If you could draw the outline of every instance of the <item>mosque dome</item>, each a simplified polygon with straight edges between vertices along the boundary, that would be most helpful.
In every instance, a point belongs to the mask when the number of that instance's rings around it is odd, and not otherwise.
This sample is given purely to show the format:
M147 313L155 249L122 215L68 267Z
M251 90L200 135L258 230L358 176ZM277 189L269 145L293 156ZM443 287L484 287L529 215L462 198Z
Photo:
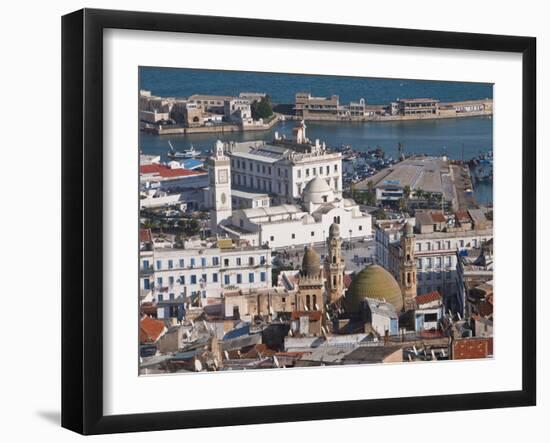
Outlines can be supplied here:
M301 275L309 277L318 277L320 273L320 268L321 264L319 255L314 249L310 247L306 247L304 253L301 270Z
M340 228L339 224L335 223L332 223L329 229L329 236L332 237L339 237L340 235Z
M324 178L317 176L308 182L304 189L303 194L303 198L306 203L322 204L323 203L330 203L334 201L334 195L333 191L328 184Z
M385 301L392 304L399 313L403 308L403 298L400 286L392 275L382 267L378 265L371 265L365 268L354 277L343 301L344 310L349 314L356 314L360 311L362 302L366 298L371 298Z

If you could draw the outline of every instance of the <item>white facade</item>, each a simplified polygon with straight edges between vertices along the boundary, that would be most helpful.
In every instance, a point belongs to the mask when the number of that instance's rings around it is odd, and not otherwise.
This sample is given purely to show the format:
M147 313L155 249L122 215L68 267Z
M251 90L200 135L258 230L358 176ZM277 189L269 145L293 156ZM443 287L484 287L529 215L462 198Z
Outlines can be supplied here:
M342 163L341 154L336 152L329 152L317 141L312 145L294 145L286 143L280 139L274 144L267 144L262 141L238 143L233 143L227 147L231 162L231 171L233 186L271 194L278 196L280 202L292 203L299 199L308 182L317 176L325 179L331 188L336 192L342 192ZM294 150L299 146L304 152Z
M192 299L219 298L224 290L267 288L271 288L271 250L264 248L238 247L226 249L206 246L202 248L182 249L170 248L154 249L154 251L140 251L140 287L143 301L159 302L189 297Z
M316 243L324 243L328 235L328 227L333 223L338 223L343 239L371 238L372 234L372 221L370 215L362 212L352 200L336 198L333 191L323 179L317 178L304 190L303 204L283 205L266 208L247 209L234 211L231 222L225 231L234 237L252 239L252 245L266 245L272 248L283 248Z

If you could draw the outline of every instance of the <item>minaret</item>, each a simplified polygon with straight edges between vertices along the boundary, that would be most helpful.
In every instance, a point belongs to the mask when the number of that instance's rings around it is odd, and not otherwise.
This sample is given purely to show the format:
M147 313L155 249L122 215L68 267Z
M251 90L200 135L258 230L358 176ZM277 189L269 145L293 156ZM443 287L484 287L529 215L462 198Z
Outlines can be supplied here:
M210 215L211 219L211 231L213 235L218 232L220 223L230 218L232 214L231 195L230 170L230 160L224 153L224 145L219 139L216 143L214 155L208 158L211 207Z
M341 250L342 240L340 236L340 228L338 224L334 223L329 227L329 236L327 240L328 252L324 265L326 282L327 298L328 298L327 302L330 304L337 302L342 297L344 288L343 280L344 270L344 261L342 257Z
M417 272L415 256L415 238L412 222L406 222L400 241L401 250L400 265L400 284L404 300L404 309L407 310L414 308L414 298L417 294Z

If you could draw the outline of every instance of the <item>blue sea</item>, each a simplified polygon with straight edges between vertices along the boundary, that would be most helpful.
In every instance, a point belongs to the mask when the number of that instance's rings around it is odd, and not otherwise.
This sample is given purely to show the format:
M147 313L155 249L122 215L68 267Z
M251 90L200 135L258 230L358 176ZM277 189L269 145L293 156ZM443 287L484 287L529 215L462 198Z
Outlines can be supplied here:
M200 93L204 94L237 95L241 92L267 92L274 103L293 103L295 92L308 92L317 96L339 95L341 104L364 97L369 104L385 104L398 98L429 97L445 101L490 98L494 97L492 84L481 83L451 82L305 75L167 68L140 67L140 89L146 89L159 96L182 97ZM308 137L313 140L318 138L329 146L351 145L354 149L363 150L381 147L390 155L397 156L397 144L401 143L406 153L446 154L454 159L468 159L493 149L493 123L491 117L472 117L467 118L398 122L376 122L354 123L328 122L306 122ZM183 150L192 145L197 149L204 150L211 149L216 139L241 141L262 139L271 140L275 131L290 136L294 122L281 122L270 131L221 134L198 134L183 136L158 136L140 133L140 149L147 154L161 154L164 161L169 139L177 150ZM492 203L492 184L479 184L475 191L479 203Z

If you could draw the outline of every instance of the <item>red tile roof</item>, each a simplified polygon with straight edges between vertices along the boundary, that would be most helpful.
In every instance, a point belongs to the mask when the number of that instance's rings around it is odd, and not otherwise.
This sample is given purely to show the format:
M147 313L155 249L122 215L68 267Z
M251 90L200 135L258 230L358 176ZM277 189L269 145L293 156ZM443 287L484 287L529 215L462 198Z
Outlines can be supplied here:
M418 295L413 299L416 301L417 305L427 304L432 302L441 300L441 296L438 291L434 291L427 293Z
M297 320L301 317L305 317L305 316L309 317L310 320L315 321L319 321L321 318L321 312L319 311L293 311L291 315L291 319L293 320Z
M445 216L441 213L436 212L431 214L433 222L446 222L446 220Z
M151 232L150 229L147 229L144 228L140 229L140 242L151 242L152 240Z
M159 176L163 178L171 178L187 176L205 174L205 172L203 171L180 168L172 169L165 165L159 164L150 164L146 165L140 165L140 174L146 174L155 176Z
M162 336L165 331L165 325L163 321L157 320L146 316L141 319L140 324L140 343L154 343Z
M465 339L456 339L453 344L453 359L468 359L485 358L492 353L492 338L469 338Z

